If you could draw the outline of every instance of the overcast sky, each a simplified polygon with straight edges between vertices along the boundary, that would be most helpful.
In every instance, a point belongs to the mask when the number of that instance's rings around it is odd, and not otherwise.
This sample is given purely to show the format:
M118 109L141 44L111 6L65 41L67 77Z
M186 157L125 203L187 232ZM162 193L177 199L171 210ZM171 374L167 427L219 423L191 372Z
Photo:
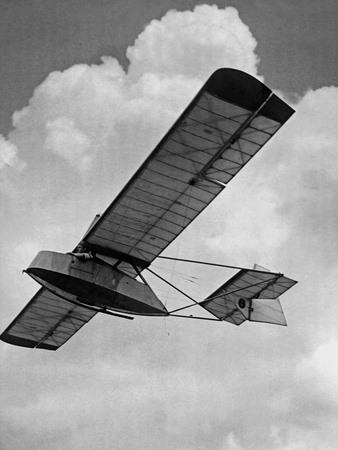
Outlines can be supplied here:
M255 262L300 282L281 298L289 327L250 323L236 327L230 324L170 318L136 318L133 322L106 316L97 316L57 352L23 349L0 342L1 362L1 450L133 449L236 450L256 449L303 450L336 449L338 441L338 337L337 324L338 183L337 122L338 118L337 41L338 2L334 1L219 1L211 2L158 0L154 1L29 0L12 2L0 0L1 71L0 170L1 220L1 332L37 291L38 285L22 273L40 249L68 252L78 242L96 213L104 211L214 70L220 67L235 67L260 78L297 111L293 117L168 250L168 255L251 267ZM232 273L192 268L178 263L174 268L182 277L195 276L184 283L196 296L213 292ZM172 295L164 288L158 292L169 307Z

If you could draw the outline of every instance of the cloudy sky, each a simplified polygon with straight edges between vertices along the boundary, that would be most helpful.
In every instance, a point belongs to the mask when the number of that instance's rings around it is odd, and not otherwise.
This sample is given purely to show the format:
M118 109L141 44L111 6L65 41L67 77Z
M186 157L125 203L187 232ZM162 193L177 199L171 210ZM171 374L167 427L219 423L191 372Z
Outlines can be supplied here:
M244 0L204 2L193 0L115 0L29 0L12 2L1 0L1 52L0 183L2 230L1 239L1 332L37 291L37 284L22 273L40 249L68 252L80 238L95 215L107 207L214 70L220 67L238 68L258 77L296 109L295 115L232 182L224 193L182 234L167 255L247 266L257 263L298 280L298 285L281 298L289 327L250 323L237 327L224 323L178 319L137 318L133 321L98 315L57 352L22 349L1 342L1 449L138 449L231 450L260 449L299 450L336 449L338 440L338 318L337 295L338 211L335 200L338 193L337 166L338 81L333 72L337 65L337 31L338 10L337 1ZM176 264L174 268L196 297L203 291L210 293L229 276L229 272L207 271ZM171 293L158 287L164 301L170 307Z

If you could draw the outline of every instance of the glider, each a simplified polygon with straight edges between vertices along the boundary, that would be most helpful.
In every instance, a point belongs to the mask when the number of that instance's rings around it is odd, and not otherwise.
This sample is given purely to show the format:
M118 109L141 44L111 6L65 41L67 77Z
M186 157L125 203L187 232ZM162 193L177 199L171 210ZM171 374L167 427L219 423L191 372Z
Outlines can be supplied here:
M41 250L25 272L42 286L29 303L0 336L1 340L11 344L25 347L56 350L99 312L130 319L135 315L190 317L177 314L181 308L170 312L148 284L143 275L166 248L204 209L227 185L293 114L294 110L257 79L241 71L233 69L218 69L207 81L175 123L117 197L103 214L96 217L83 238L81 245L86 247L83 253L75 249L69 255ZM195 303L209 313L210 320L225 321L238 325L248 320L286 325L279 297L297 282L280 274L256 267L252 269L243 269L201 302L191 299Z

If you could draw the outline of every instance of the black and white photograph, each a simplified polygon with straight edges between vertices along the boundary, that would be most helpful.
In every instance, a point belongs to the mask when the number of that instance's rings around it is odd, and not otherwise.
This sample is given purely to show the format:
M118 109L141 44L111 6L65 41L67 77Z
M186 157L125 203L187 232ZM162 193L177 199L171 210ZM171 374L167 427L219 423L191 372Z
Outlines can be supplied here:
M335 450L338 446L338 53L338 2L329 0L0 0L0 208L1 230L0 275L0 450Z

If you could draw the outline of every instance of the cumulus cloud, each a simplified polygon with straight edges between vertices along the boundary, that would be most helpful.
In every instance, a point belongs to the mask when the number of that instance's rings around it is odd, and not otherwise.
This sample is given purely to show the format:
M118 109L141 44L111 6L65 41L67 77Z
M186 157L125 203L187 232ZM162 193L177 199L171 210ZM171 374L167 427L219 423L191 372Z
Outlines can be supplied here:
M17 165L18 163L18 158L17 153L18 151L15 145L8 141L1 135L0 136L0 170L6 166L10 166L12 167Z
M334 207L335 199L338 194L338 183L335 170L338 164L338 155L336 149L338 134L335 124L338 119L338 87L325 87L314 91L310 91L295 105L296 113L285 128L275 138L273 151L274 159L268 155L266 160L268 165L267 178L268 182L274 191L278 192L279 200L277 210L280 220L286 221L291 230L291 239L298 252L298 258L308 265L315 265L319 263L327 268L335 263L337 251L337 237L338 209Z
M85 133L80 130L75 126L73 121L64 117L60 117L52 122L46 122L46 131L45 148L54 152L59 155L73 165L85 171L90 166L91 160L87 153L91 143L90 139L86 135Z
M10 137L12 143L19 148L27 161L38 153L52 152L70 163L73 169L88 170L95 158L97 165L109 163L112 154L119 156L123 154L127 163L145 151L149 151L174 120L213 71L222 66L236 67L256 75L258 59L254 52L256 42L248 28L240 19L235 8L220 9L204 5L196 7L194 11L177 12L171 10L159 21L152 21L127 52L130 62L127 73L113 57L103 57L100 65L78 64L62 72L52 72L43 83L36 88L28 106L13 115L14 130Z
M12 174L17 175L24 169L25 163L20 159L19 155L19 151L15 144L1 135L0 136L0 192L7 195L11 195L12 189L13 187Z
M168 12L160 21L154 20L146 27L145 31L138 36L134 46L128 48L127 55L131 62L129 70L130 76L138 78L147 71L168 76L172 76L178 73L190 78L206 78L215 70L224 64L230 67L241 69L253 74L257 74L257 67L258 59L254 52L257 43L249 29L241 20L236 9L231 7L220 9L216 6L201 5L196 7L193 11L178 12L174 10Z
M288 416L283 417L281 421L275 424L274 432L275 436L279 436L279 442L284 444L280 448L311 449L321 448L325 441L324 448L333 449L337 441L338 435L336 428L338 405L337 397L338 393L338 367L336 362L338 343L337 339L333 339L320 345L308 356L301 359L296 366L292 383L288 386L286 395L289 403L288 410ZM285 445L286 441L290 444Z
M338 349L338 340L332 339L326 343L321 345L314 351L310 357L305 358L298 364L297 371L297 376L300 384L304 386L310 396L314 396L319 393L322 400L332 402L332 404L338 407L338 363L337 359Z
M227 437L223 445L222 450L242 450L243 448L242 446L238 444L236 438L235 438L233 433L231 431Z

